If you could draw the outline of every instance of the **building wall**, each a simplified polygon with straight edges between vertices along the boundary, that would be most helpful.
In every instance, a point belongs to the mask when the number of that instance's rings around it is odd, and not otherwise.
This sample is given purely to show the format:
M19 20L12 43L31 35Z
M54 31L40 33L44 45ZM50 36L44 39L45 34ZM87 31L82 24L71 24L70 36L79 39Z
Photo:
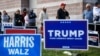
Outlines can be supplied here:
M18 1L14 0L0 0L0 11L3 12L1 11L6 10L7 11L9 15L11 15L12 18L14 13L11 13L16 11L16 9L20 9L21 7L21 0L16 0Z
M74 19L82 19L83 9L85 9L85 4L88 3L94 4L97 0L0 0L0 11L6 10L9 14L9 16L10 14L13 19L14 12L19 9L20 10L24 9L22 8L34 9L34 10L37 14L38 16L40 12L43 7L47 7L47 11L49 15L49 17L50 19L53 18L51 19L56 18L57 14L57 10L59 9L61 3L66 3L67 4L66 8L69 13L71 18Z
M0 0L0 11L3 12L3 9L4 11L5 9L13 20L14 16L15 11L19 9L20 10L22 10L24 8L29 8L29 0Z
M0 0L0 10L8 9L12 8L16 8L21 6L21 1L19 0L15 1L17 0Z
M83 8L85 9L85 5L88 3L90 3L92 6L93 8L94 4L99 0L83 0L84 4L83 6L84 6Z
M71 18L74 19L81 19L82 17L83 1L84 0L37 0L37 13L38 15L41 10L42 9L40 8L47 7L47 11L49 15L50 20L51 19L54 18L52 19L56 18L57 14L57 10L59 9L61 3L66 3L67 4L66 8L69 13Z
M25 8L29 9L29 0L21 0L21 9Z

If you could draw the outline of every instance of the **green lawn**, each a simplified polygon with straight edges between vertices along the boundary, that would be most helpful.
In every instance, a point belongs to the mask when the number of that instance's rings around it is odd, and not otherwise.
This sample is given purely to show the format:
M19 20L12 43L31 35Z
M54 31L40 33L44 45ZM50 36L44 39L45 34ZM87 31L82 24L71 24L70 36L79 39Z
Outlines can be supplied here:
M97 48L89 48L89 50L87 51L72 51L70 52L77 53L81 54L81 56L100 56L100 47L99 49ZM63 51L53 50L44 50L43 48L42 52L42 56L69 56L64 54L63 55Z

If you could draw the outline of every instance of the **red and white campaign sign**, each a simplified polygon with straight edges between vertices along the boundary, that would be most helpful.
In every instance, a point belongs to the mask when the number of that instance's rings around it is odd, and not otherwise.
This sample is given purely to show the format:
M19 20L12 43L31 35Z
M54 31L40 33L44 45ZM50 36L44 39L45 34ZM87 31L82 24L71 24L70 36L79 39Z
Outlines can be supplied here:
M36 29L5 29L5 34L36 34Z

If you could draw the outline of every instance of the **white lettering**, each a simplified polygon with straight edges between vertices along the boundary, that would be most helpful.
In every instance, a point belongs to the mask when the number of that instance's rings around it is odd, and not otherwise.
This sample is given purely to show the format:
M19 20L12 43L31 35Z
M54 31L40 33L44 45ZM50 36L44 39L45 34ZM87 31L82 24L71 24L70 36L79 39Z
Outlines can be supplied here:
M83 30L79 30L78 33L78 37L82 37L80 36L84 35L84 31Z
M52 37L53 30L48 30L49 34L50 32L50 37Z
M14 47L14 40L13 36L11 36L9 42L9 44L10 42L9 47Z
M7 47L8 47L9 38L8 37L4 37L4 48Z
M34 38L32 37L30 37L29 42L29 47L32 48L34 47L34 42L33 44Z
M65 34L63 29L62 32L62 36L64 37L68 36L68 31L65 31Z
M28 37L21 36L20 43L20 47L25 47L25 44L27 47L26 43L27 41L26 40L28 39L24 39Z
M29 52L28 54L29 50L30 49L25 49L25 55L29 55Z
M60 37L60 33L62 33L58 30L55 30L55 37Z
M30 36L31 37L27 36L6 36L8 37L4 37L4 48L13 47L28 47L33 48L34 46L34 37Z
M20 54L19 50L17 49L15 49L15 54L14 52L15 55Z
M16 49L8 49L9 55L10 55L14 54L15 50Z
M84 31L82 30L48 30L49 36L52 37L80 37L84 35Z
M9 55L29 55L29 49L8 49Z
M19 36L16 36L15 46L17 47L21 46L19 44L20 40Z
M73 37L71 36L77 37L77 31L75 30L71 31L73 30L70 30L70 35L68 36Z

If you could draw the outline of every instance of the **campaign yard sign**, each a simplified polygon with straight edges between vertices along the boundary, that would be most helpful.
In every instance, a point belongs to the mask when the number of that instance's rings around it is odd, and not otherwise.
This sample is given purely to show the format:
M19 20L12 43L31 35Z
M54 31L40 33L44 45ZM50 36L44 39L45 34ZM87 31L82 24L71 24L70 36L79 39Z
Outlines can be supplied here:
M41 54L41 46L40 48L41 44L41 42L40 44L41 40L40 37L41 39L40 35L36 34L37 35L29 35L19 34L21 35L17 34L9 34L11 35L8 34L4 35L0 35L0 56L40 56Z
M3 22L2 25L2 31L6 30L4 29L7 28L13 28L13 23L11 23Z
M7 28L8 29L5 29L4 33L7 34L36 34L36 29L13 29L15 28L11 29Z
M13 23L9 23L5 22L6 23L2 23L2 26L5 28L12 28L13 27Z
M100 32L96 31L89 30L88 34L89 32L89 43L90 47L99 47L99 33Z
M87 20L45 20L44 23L44 33L45 41L44 48L47 49L54 49L69 50L88 50L88 39L87 34L88 36L88 31L87 22L88 24Z

